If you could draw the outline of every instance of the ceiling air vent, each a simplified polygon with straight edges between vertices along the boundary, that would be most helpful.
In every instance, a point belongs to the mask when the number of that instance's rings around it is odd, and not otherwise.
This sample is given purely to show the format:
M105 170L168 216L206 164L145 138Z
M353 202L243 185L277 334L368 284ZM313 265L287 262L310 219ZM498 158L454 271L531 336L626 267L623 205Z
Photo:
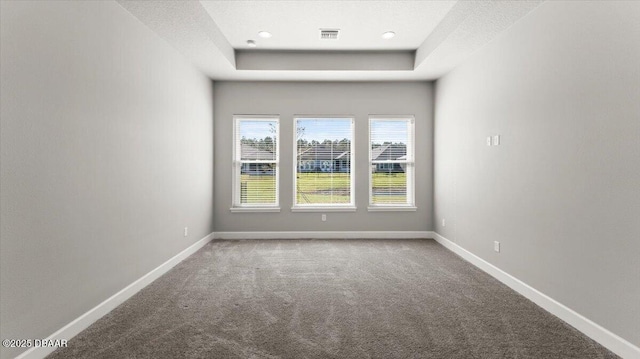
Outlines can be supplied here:
M320 39L329 39L336 40L338 39L339 31L338 29L320 29Z

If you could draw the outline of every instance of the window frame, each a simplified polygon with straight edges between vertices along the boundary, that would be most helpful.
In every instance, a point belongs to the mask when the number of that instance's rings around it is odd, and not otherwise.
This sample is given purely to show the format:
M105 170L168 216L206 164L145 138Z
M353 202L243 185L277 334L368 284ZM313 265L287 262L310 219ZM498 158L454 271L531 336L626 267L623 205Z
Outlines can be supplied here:
M294 115L293 118L293 174L292 203L291 212L355 212L357 208L356 206L354 189L355 179L354 165L355 151L355 116L351 115ZM324 119L328 120L335 119L349 119L351 122L351 133L349 169L350 178L349 191L350 203L340 204L297 204L297 176L299 168L297 159L298 155L298 145L297 130L298 120L304 120L307 119Z
M231 213L248 212L280 212L280 203L279 198L280 191L279 187L280 167L280 115L233 115L233 131L232 172L232 205L230 209ZM255 160L240 160L238 157L241 152L240 148L241 144L237 137L238 126L241 121L266 122L276 122L276 132L275 136L276 146L275 161ZM261 204L242 204L241 199L240 186L241 170L243 163L275 163L275 203L271 204L267 203Z
M368 207L368 211L417 211L415 199L415 167L416 163L415 158L415 115L369 115L368 140L368 173L369 181L368 190L369 194ZM404 122L408 121L411 125L409 129L407 149L407 159L400 161L373 161L372 156L371 136L372 134L372 123L376 121ZM407 172L407 204L398 203L380 204L373 203L373 175L372 166L380 163L406 163Z

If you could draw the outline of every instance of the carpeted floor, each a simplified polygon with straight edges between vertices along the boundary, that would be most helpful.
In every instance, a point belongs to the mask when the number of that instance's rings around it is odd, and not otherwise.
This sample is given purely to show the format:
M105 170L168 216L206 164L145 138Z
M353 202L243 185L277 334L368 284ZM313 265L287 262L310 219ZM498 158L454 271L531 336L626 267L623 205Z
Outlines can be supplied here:
M212 242L71 340L67 348L57 350L48 358L484 358L617 358L612 353L475 267L456 256L432 240L257 240Z

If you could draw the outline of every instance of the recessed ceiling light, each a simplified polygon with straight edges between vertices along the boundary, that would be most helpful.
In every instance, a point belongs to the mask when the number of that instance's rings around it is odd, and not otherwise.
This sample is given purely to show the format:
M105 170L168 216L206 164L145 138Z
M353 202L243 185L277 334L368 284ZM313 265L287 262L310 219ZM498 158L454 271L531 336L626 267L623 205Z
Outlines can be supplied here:
M390 39L394 37L395 37L395 32L391 31L389 31L382 34L382 36L383 39Z
M272 36L272 34L270 32L266 31L260 31L259 33L258 31L258 36L260 36L262 38L271 38Z
M248 40L247 43L248 47L256 47L257 45L255 41L253 40Z

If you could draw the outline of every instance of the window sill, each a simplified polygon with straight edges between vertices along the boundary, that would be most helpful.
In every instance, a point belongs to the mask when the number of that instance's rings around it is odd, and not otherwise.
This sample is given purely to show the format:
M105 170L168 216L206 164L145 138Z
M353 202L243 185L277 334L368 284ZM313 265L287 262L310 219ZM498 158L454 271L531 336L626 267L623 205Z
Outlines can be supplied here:
M369 212L406 212L410 211L414 212L417 211L417 207L413 206L369 206L368 209Z
M357 208L354 206L328 206L324 207L320 206L309 207L303 206L293 206L291 209L292 212L355 212Z
M280 212L280 207L233 207L229 210L233 213L249 213L268 212Z

